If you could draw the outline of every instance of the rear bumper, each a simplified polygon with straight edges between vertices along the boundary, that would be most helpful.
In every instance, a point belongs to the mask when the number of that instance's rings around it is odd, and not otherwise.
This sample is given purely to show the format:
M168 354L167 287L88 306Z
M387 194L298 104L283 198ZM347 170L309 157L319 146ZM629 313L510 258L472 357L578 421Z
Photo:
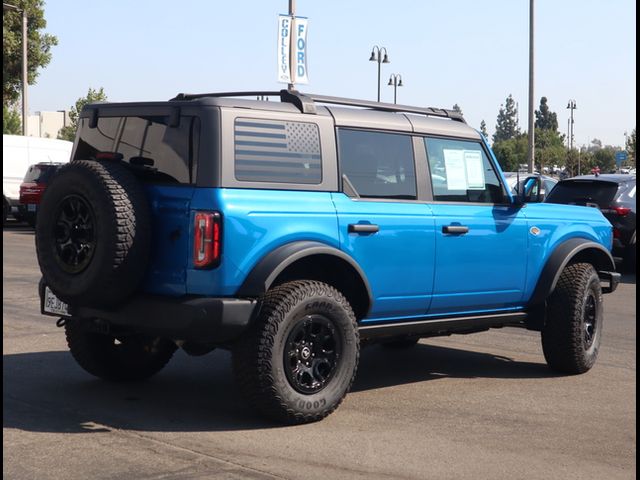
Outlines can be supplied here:
M101 309L69 305L70 316L87 322L87 328L105 332L113 330L123 330L181 340L203 343L225 343L238 339L249 326L258 301L250 299L228 298L192 297L173 298L151 295L138 295L115 309Z
M619 283L621 278L621 274L616 272L603 271L599 271L598 274L601 281L606 283L602 285L602 292L606 294L607 293L611 293L615 291Z

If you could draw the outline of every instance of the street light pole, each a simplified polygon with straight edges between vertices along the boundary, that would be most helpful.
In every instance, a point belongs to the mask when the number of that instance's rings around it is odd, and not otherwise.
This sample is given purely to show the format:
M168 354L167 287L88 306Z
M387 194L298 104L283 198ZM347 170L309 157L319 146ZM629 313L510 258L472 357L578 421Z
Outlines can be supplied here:
M534 114L534 0L530 0L530 14L529 37L529 95L528 118L528 172L533 173L535 150Z
M290 81L288 85L288 90L291 91L295 90L295 61L294 57L295 53L294 33L295 23L295 9L296 7L295 0L289 0L289 8L290 24L289 35L290 39L289 46L289 59Z
M389 86L393 86L394 88L394 104L398 103L397 102L397 87L403 87L402 78L400 74L394 74L392 73L389 80L388 85Z
M570 109L570 149L573 149L574 135L574 116L573 111L577 108L576 103L577 102L573 99L568 101L567 109Z
M369 61L376 61L378 65L377 76L377 101L380 102L380 91L381 69L381 63L390 63L388 56L387 51L385 47L379 47L376 45L373 46ZM384 57L382 57L382 53L384 50Z
M7 9L21 12L22 16L22 128L23 136L27 136L28 110L27 87L28 83L28 58L27 49L28 45L27 28L27 17L26 10L10 4L3 3L3 9Z
M577 108L575 99L570 99L567 106L567 109L570 109L570 117L568 120L570 126L569 131L569 147L570 151L573 150L574 136L574 116L573 111ZM580 155L578 155L578 176L580 173Z

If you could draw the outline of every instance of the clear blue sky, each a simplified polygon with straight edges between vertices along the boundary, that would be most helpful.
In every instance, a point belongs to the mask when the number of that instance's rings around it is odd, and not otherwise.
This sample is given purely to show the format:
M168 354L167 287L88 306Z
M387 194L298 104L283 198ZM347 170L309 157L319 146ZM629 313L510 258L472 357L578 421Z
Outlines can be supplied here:
M377 90L377 63L367 61L374 43L387 48L391 63L382 65L382 101L393 101L393 88L386 85L391 73L401 73L405 86L398 89L398 103L451 108L457 102L461 107L469 124L477 128L484 118L492 135L498 110L510 93L520 105L520 125L526 129L528 92L528 0L452 0L446 1L398 0L376 1L354 0L297 0L297 14L309 18L308 48L310 84L300 90L329 95L375 99ZM46 30L59 38L59 45L53 48L52 63L41 72L36 85L30 88L30 111L67 109L90 88L104 87L110 101L165 100L180 92L201 92L282 88L276 81L277 13L287 13L288 0L185 1L145 0L94 0L86 3L75 0L49 0L45 6ZM560 130L566 133L569 99L576 99L575 136L578 146L599 137L604 144L623 145L625 131L630 132L636 126L636 3L632 0L536 0L536 108L542 95L548 96L550 108L558 114Z

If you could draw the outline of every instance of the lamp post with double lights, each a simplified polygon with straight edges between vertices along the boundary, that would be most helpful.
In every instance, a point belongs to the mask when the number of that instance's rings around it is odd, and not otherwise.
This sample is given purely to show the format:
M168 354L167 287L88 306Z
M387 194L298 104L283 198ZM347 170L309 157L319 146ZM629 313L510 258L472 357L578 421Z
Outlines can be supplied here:
M11 4L3 3L3 9L11 10L19 12L22 14L22 132L25 137L27 134L27 124L28 120L27 105L28 107L27 98L27 91L28 77L27 70L28 66L27 47L28 38L27 33L27 17L26 10Z
M570 99L566 108L570 110L570 117L569 122L570 126L569 131L569 147L570 151L573 150L574 138L574 116L573 111L577 108L575 99ZM578 154L578 175L580 175L580 171L581 167L580 163L580 157Z
M371 55L369 61L373 61L377 62L378 66L377 85L377 101L380 102L380 90L381 68L381 63L390 63L388 56L387 51L385 47L378 47L376 44L372 49Z
M394 74L392 73L389 80L388 85L389 86L393 86L394 88L394 104L398 103L397 102L397 87L403 87L402 78L400 74Z

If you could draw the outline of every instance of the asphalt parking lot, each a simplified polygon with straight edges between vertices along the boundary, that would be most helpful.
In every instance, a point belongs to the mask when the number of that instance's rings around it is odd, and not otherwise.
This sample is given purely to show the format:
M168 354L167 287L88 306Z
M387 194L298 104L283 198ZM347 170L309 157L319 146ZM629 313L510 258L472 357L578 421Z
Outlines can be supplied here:
M618 291L605 297L605 328L599 360L593 370L581 376L556 376L545 366L538 333L508 328L483 333L422 340L414 349L393 352L376 346L363 349L357 381L341 407L321 423L285 428L262 420L244 402L233 384L227 351L218 351L202 357L190 357L180 351L160 374L146 382L132 385L109 384L93 378L78 367L67 350L63 331L55 326L55 318L40 316L36 287L39 277L32 230L16 225L3 229L3 477L10 479L384 479L632 479L636 474L636 275L625 275Z

